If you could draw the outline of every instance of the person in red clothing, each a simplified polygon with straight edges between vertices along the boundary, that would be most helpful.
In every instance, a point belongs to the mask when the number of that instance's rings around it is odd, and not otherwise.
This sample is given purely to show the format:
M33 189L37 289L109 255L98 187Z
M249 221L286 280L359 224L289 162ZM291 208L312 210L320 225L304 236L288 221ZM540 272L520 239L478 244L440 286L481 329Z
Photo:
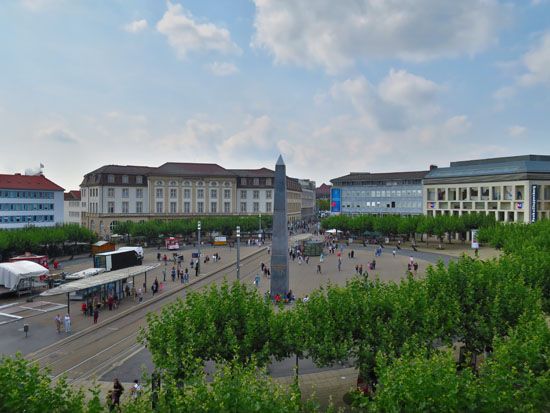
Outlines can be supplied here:
M278 303L281 301L281 296L278 294L276 294L274 298L275 302Z

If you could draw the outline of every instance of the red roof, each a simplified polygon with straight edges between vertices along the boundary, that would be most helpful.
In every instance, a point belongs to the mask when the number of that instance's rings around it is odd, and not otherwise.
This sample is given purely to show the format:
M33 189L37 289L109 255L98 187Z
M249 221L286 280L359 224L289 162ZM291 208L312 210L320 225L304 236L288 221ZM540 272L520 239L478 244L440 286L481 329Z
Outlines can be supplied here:
M64 200L67 201L77 201L81 200L81 192L78 190L72 190L64 194Z
M63 191L65 190L42 175L35 175L37 176L14 174L16 175L0 174L0 189L5 189L37 190Z

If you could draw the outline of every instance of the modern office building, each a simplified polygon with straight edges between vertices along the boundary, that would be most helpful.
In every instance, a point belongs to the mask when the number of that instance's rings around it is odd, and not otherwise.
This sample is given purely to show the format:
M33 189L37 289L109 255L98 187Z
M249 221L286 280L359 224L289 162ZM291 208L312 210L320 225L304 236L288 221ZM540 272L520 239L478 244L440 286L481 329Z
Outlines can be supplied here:
M169 162L158 167L106 165L85 175L81 184L82 204L85 208L83 224L103 237L111 234L115 225L121 221L139 222L154 219L179 219L191 216L273 214L273 195L274 171L265 168L245 170L234 170L226 169L217 164L197 163L177 163ZM301 187L297 179L287 178L288 217L289 224L301 220Z
M81 225L82 224L83 214L85 211L81 199L81 191L77 190L72 190L64 194L64 223L69 223Z
M0 174L0 229L9 229L22 228L26 226L48 227L63 223L64 213L63 189L42 175Z
M386 214L415 215L422 214L422 180L429 171L413 171L409 172L371 173L361 173L353 172L345 176L337 178L331 180L332 185L331 192L331 212L346 214L371 214L382 215Z
M550 156L536 155L526 155L507 157L451 162L449 167L431 169L424 179L423 198L424 213L430 216L445 214L450 215L461 215L475 212L492 215L499 221L512 222L532 222L540 218L550 218Z

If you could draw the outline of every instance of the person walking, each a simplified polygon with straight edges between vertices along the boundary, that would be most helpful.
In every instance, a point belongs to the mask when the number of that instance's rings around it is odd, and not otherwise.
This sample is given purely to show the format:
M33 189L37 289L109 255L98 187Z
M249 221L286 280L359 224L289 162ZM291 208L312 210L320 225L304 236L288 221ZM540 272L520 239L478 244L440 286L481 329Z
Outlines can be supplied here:
M139 383L139 379L135 379L131 389L131 397L134 399L136 399L140 397L142 391L142 387Z
M321 264L318 264L317 267L317 272L318 274L322 274L321 268Z
M341 259L339 256L338 261L338 266L337 264L338 268L339 273L341 270Z
M124 388L117 377L114 380L112 395L112 401L113 409L115 406L119 407L120 405L120 398L123 392L124 392Z
M94 325L95 324L97 324L99 315L99 304L94 307L93 318Z
M64 318L64 325L65 331L67 334L71 332L71 319L69 314L67 313Z
M396 256L396 249L393 249L392 252L394 259Z
M55 320L56 328L57 333L60 334L61 332L61 328L62 322L60 314L57 314L54 320Z
M171 270L171 274L172 282L175 282L176 274L176 268L173 266Z

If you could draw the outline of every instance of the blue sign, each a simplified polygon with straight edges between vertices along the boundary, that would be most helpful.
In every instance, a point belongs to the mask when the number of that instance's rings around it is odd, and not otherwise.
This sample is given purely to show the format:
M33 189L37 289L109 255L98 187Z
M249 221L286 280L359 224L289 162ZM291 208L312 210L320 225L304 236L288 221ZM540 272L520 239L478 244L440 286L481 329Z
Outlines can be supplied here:
M331 191L331 205L330 203L331 208L331 212L341 212L341 189L339 188L332 188Z
M530 222L532 223L536 221L537 219L537 212L538 190L538 186L536 185L532 185L531 188L531 195L530 216Z

